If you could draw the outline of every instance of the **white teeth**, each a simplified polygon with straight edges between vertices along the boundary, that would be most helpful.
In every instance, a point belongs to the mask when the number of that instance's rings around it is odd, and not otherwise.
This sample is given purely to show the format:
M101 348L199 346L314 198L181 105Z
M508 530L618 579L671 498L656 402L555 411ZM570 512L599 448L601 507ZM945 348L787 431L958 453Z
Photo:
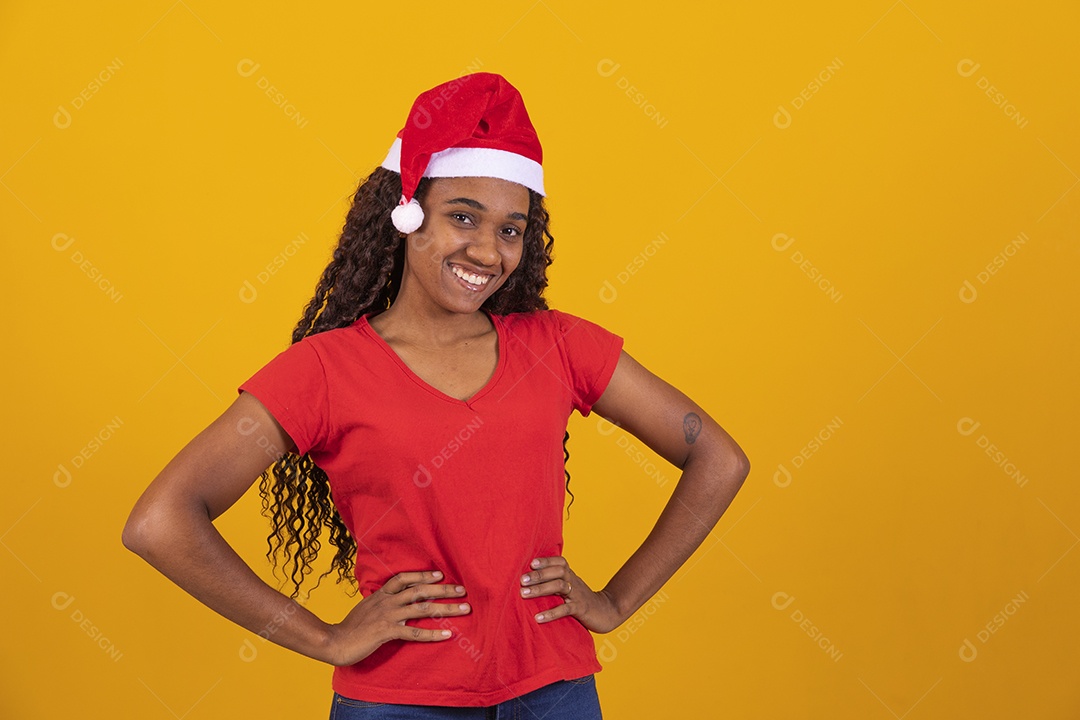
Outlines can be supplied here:
M465 272L465 271L455 266L450 266L455 275L469 283L475 285L486 285L490 278L490 276L481 276Z

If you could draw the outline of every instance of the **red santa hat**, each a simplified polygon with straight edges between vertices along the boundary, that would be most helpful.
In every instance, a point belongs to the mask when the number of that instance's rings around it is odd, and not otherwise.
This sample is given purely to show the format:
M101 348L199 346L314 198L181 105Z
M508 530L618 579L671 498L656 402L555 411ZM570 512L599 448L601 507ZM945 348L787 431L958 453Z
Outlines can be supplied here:
M543 195L542 149L519 92L503 76L493 73L475 73L455 79L424 92L414 102L406 125L397 135L381 167L401 174L402 197L391 215L394 226L402 233L413 233L423 222L423 212L414 195L421 177L491 177L515 182Z

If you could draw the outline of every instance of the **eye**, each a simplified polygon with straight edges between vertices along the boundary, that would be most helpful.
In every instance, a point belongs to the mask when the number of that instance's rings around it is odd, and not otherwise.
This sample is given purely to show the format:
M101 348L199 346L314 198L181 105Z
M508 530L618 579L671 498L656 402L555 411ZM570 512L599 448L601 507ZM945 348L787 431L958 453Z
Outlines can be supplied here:
M461 212L452 212L449 216L460 222L467 223L471 223L472 219L469 215Z
M511 237L520 237L523 233L520 229L514 226L506 226L502 231L506 236Z

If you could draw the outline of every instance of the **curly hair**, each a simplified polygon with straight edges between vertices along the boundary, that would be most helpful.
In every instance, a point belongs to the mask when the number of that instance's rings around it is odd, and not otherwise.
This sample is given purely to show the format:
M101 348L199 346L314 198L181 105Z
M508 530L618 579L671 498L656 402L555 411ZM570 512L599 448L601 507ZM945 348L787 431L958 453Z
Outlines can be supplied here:
M406 247L390 218L402 191L400 174L378 167L357 188L337 246L291 336L294 344L308 336L353 324L364 314L386 310L393 302L401 283ZM336 552L329 568L317 578L316 588L328 574L338 571L337 583L347 581L355 595L356 581L353 574L357 547L334 504L327 474L307 455L288 452L263 472L260 479L263 512L271 521L267 555L276 572L280 563L287 583L293 584L292 598L296 598L320 550L323 527ZM552 264L554 239L549 231L549 216L541 195L531 190L521 261L505 283L483 303L482 308L499 315L549 309L542 293L547 286L546 269ZM423 177L414 196L422 201L432 180ZM568 431L563 438L564 462L569 460ZM574 495L569 489L570 475L564 464L567 490L573 503Z

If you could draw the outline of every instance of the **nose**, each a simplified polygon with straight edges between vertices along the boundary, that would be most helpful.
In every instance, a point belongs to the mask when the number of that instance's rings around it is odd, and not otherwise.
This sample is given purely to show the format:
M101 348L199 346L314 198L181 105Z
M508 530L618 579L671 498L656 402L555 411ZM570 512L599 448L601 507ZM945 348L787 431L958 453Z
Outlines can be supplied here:
M499 260L499 255L497 246L498 240L495 233L477 232L474 236L466 248L466 255L479 265L487 267L493 266L497 264Z

